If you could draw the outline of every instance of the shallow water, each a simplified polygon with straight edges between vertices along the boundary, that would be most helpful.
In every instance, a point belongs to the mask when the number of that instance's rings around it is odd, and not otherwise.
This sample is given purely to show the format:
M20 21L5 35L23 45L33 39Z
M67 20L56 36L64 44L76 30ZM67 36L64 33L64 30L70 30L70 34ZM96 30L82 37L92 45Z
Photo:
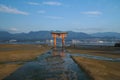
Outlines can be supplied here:
M40 56L39 55L35 61L33 61L29 62L24 65L13 73L4 79L2 80L90 80L89 76L80 68L78 66L72 59L70 54L65 52L64 50L58 49L56 50L52 50Z
M71 54L71 56L79 56L87 58L95 59L100 60L110 61L115 62L120 62L120 58L112 58L100 56L91 55L87 54L83 54L77 53L75 54Z

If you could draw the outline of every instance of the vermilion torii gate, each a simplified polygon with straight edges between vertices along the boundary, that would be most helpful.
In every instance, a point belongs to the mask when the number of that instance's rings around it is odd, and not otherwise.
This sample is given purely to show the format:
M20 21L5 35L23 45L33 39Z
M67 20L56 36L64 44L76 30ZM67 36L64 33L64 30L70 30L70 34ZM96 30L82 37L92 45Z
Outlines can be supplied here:
M65 44L65 37L67 36L67 32L53 32L51 33L53 38L54 38L54 48L56 48L56 38L62 38L62 48L64 48Z

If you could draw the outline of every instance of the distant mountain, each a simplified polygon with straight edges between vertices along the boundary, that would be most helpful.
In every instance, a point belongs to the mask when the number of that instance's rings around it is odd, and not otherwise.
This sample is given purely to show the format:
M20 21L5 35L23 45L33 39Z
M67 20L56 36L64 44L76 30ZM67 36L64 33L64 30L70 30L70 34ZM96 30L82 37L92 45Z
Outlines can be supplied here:
M20 41L33 40L41 40L52 39L51 32L52 31L33 31L35 32L32 31L28 33L20 33L12 34L8 32L4 31L0 31L0 41L2 41L14 39L19 41L20 39ZM111 32L101 33L88 34L80 32L67 31L68 33L68 35L66 39L68 40L77 39L83 39L98 38L120 38L120 33Z
M12 34L8 33L10 32L4 31L0 31L0 40L7 40L12 39Z
M35 32L32 31L28 33L20 33L12 34L5 31L0 31L0 40L8 40L12 39L21 40L41 40L52 39L51 32L52 31L33 31ZM83 38L81 39L86 38L91 38L91 36L85 33L79 32L68 31L68 33L67 40L76 39L80 39Z
M101 33L97 33L91 34L91 36L96 37L107 37L116 38L120 38L120 33L114 32L105 32Z
M52 39L51 34L51 32L49 31L33 31L35 32L32 31L28 33L23 33L13 34L13 39L20 40L24 40L22 41L29 40L41 40Z
M92 36L88 34L82 32L78 32L68 31L68 34L67 39L71 40L72 39L81 39L92 38Z

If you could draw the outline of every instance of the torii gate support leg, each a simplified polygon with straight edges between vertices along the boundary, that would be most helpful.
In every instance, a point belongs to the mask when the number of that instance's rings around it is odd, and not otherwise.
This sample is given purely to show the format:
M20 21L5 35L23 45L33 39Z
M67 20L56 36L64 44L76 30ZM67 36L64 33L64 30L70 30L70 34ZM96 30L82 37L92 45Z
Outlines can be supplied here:
M62 48L64 48L65 42L64 36L62 39Z
M54 49L56 49L56 37L54 37Z

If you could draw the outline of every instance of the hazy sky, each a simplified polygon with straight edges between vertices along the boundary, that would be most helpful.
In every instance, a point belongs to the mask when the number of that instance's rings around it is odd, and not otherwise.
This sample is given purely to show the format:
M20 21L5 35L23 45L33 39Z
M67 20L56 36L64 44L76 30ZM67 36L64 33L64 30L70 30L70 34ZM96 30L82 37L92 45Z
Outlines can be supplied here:
M120 32L120 0L0 0L0 30L5 30L11 32L27 32L31 31L48 30L54 30L71 31L84 32L88 33L103 32Z

